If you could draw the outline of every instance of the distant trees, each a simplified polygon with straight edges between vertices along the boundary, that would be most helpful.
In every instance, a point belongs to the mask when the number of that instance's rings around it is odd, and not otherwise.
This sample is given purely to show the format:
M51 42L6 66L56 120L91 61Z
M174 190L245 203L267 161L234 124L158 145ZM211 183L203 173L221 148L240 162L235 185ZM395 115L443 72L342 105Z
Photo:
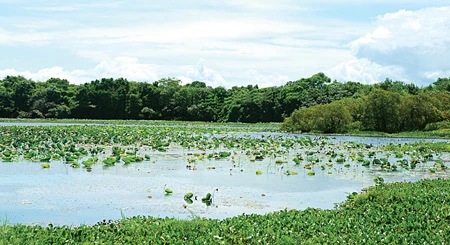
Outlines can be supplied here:
M329 133L344 132L350 129L371 130L390 132L409 130L423 130L427 125L450 119L450 79L441 78L431 85L421 89L414 85L388 79L373 85L366 85L356 82L341 83L333 81L321 72L310 77L288 82L283 86L263 88L251 85L228 88L207 86L204 82L198 81L183 85L178 78L165 78L152 82L136 82L125 79L104 78L79 85L72 85L66 79L52 78L42 82L36 82L21 76L8 76L0 81L0 117L109 119L149 119L239 122L284 122L283 128L293 131L320 131ZM448 125L444 123L432 126Z
M286 118L283 124L283 128L289 131L300 131L307 132L311 131L330 132L344 132L350 129L388 132L388 133L404 131L424 130L428 124L434 123L449 119L450 111L450 93L442 91L417 91L407 84L407 89L400 89L395 92L391 91L389 86L382 90L378 83L367 95L359 98L349 98L331 103L327 105L319 105L294 111L290 117ZM340 110L341 115L332 113Z

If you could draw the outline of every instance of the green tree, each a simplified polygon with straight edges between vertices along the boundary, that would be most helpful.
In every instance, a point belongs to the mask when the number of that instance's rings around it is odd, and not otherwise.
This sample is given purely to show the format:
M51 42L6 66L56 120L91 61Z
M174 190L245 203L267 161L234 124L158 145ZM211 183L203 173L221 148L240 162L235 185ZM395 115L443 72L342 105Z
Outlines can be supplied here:
M392 92L379 89L375 89L370 92L365 101L364 106L365 109L363 115L362 120L362 124L365 129L392 133L398 131L400 127L399 107L401 102L399 94Z
M303 132L318 131L326 133L342 133L348 130L352 121L352 117L346 106L342 103L337 101L332 103L323 105L317 105L312 107L299 109L294 111L291 116L284 121L282 128L288 131L301 131Z
M427 95L422 93L418 95L413 95L402 98L402 101L399 110L400 111L402 127L401 130L405 131L419 130L423 130L428 123L436 122L442 120L441 116L441 112L434 106Z
M8 118L13 116L14 108L14 103L13 99L12 92L5 88L1 82L0 85L0 117L4 118Z
M35 88L35 83L31 80L26 79L22 76L7 76L3 81L3 86L11 91L11 95L13 103L14 109L12 112L12 117L16 117L20 114L27 113L30 111L30 106L31 102L30 100L32 93Z

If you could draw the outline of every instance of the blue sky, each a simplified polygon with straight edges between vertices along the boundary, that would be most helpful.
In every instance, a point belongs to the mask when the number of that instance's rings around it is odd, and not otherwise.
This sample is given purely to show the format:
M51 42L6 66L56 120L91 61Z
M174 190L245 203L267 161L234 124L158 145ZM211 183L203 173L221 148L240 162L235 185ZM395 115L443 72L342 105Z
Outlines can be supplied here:
M136 81L153 81L167 77L176 77L187 83L195 80L204 81L209 85L230 87L237 85L257 84L261 87L276 86L321 72L338 81L356 81L364 83L374 83L388 78L424 85L432 83L439 77L450 77L450 5L449 1L363 0L320 0L314 1L272 0L248 1L236 0L208 1L56 1L0 0L0 78L9 75L21 75L41 82L51 77L67 78L70 82L78 84L105 77L123 77Z

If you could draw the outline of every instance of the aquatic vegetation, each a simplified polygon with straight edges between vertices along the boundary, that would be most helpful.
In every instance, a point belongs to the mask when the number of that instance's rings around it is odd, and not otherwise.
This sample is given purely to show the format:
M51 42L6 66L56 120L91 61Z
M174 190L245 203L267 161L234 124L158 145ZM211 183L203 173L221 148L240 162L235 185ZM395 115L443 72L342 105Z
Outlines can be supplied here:
M307 175L312 176L316 175L315 174L315 171L309 171L307 174Z
M382 185L384 184L384 180L383 178L379 176L375 176L374 179L374 184L377 186Z
M256 178L255 182L280 177L280 181L288 181L294 183L303 179L310 181L348 179L360 181L362 185L383 185L385 179L387 184L394 179L411 180L442 177L448 174L447 163L450 156L448 151L442 151L448 146L447 142L436 144L420 143L386 144L368 144L343 140L338 137L327 137L319 135L302 135L260 132L248 125L240 125L239 128L202 125L194 126L188 124L170 122L159 126L154 124L133 126L114 125L12 126L0 127L0 156L4 165L12 167L26 162L46 174L51 173L59 166L68 174L81 173L92 176L100 171L106 175L129 172L136 176L143 176L154 179L176 172L177 176L184 174L209 181L216 177L229 179L238 183L244 178ZM169 203L185 200L184 204L196 203L188 207L189 212L200 206L206 209L205 205L200 205L200 199L207 205L211 205L214 198L214 192L201 198L206 191L200 191L194 188L183 189L174 182L163 181L158 183L169 183L175 192L165 186L161 191L161 184L149 186L158 190L146 203L157 203L164 194L173 195L162 200ZM225 192L214 200L214 206L220 208L220 201L236 198ZM190 190L200 194L197 202L192 195L189 199L182 195ZM53 166L49 171L38 168L41 163ZM272 198L265 198L258 205L264 206ZM80 167L93 172L88 174L75 168ZM172 164L172 160L180 163L181 168ZM262 192L270 194L269 190L262 190L257 196ZM378 175L377 181L371 181ZM140 197L149 197L147 193Z
M383 147L384 150L399 152L412 152L414 151L423 153L438 152L449 152L450 150L450 144L446 142L435 142L421 141L417 141L416 143L410 144L397 145L393 144L388 144Z
M211 193L207 193L206 196L201 199L202 203L203 203L207 206L210 206L211 205L213 201L213 197Z
M71 162L70 163L70 167L75 168L80 168L80 166L81 166L79 162L75 161Z
M193 197L193 193L190 192L185 194L184 199L191 199Z
M173 193L172 189L168 188L167 189L167 184L165 184L164 187L164 191L166 195L171 195Z
M194 196L193 193L189 192L190 193L187 193L184 195L184 199L186 203L191 204L193 203L192 197Z
M289 176L290 175L298 175L298 172L296 171L286 170L284 173L284 174Z
M116 157L109 157L107 158L102 161L105 167L108 167L116 165L114 164L119 160Z

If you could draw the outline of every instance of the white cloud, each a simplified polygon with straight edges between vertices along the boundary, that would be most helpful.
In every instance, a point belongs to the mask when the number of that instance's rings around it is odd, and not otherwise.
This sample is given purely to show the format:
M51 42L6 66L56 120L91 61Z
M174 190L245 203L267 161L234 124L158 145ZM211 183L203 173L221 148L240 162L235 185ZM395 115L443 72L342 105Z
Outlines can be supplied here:
M14 69L10 69L0 70L0 77L3 78L9 75L10 76L23 76L26 78L31 79L35 81L44 81L52 77L58 77L56 78L66 79L69 81L75 81L75 79L70 72L65 71L62 67L57 66L55 67L42 69L34 73L29 71L18 71Z
M292 11L295 10L301 10L306 12L307 8L300 7L296 1L290 0L279 0L277 1L269 0L247 1L237 0L226 0L225 3L231 5L231 6L242 7L248 9L263 10L267 10L271 11L276 10L288 10Z
M275 35L309 29L313 28L297 23L291 23L273 20L245 18L235 19L216 18L211 20L190 20L182 22L154 23L141 24L133 27L119 28L101 27L103 28L84 28L68 32L60 35L65 37L69 36L83 44L115 44L128 43L126 44L139 43L191 44L205 41L242 39L250 37L252 38Z
M0 44L10 44L25 43L29 43L38 44L47 43L51 40L54 39L54 35L49 33L47 34L49 35L42 35L42 33L37 32L33 31L27 32L11 32L0 28Z
M273 74L261 73L260 71L252 69L252 70L247 71L246 74L250 79L249 85L250 84L255 85L257 84L259 88L269 87L278 86L282 84L285 84L289 79L287 76L279 74Z
M229 87L230 85L218 72L208 67L204 64L205 60L201 58L195 66L185 66L181 69L185 71L185 75L178 76L179 79L183 81L183 83L189 83L193 81L200 81L204 82L209 86L216 87L218 86Z
M94 68L93 73L98 75L96 77L112 77L116 78L121 77L126 78L130 80L143 81L154 81L158 79L158 77L156 73L157 69L157 65L147 64L140 64L136 58L126 57L117 57L111 61L104 61L102 62Z
M445 70L447 71L443 71L427 72L425 73L425 77L429 79L434 81L438 79L439 78L450 78L450 70Z
M9 75L15 76L20 75L36 81L44 81L50 78L55 77L65 79L74 84L79 84L102 78L125 78L132 81L153 81L158 80L158 67L151 64L140 64L136 58L126 57L116 57L115 59L102 62L93 68L85 70L76 70L68 71L61 67L56 67L40 69L36 72L26 71L18 71L14 69L10 69L0 70L0 77L5 77Z
M349 61L343 63L327 71L326 70L326 75L333 79L337 79L343 82L350 81L359 82L367 84L372 84L378 82L383 81L388 78L395 80L403 81L407 80L405 73L403 68L398 66L382 66L364 58L362 59L356 59L356 58Z
M101 26L95 27L85 26L77 27L67 23L71 29L62 28L55 30L41 30L48 25L45 23L55 24L50 21L39 20L39 21L15 24L15 26L24 29L19 32L0 28L0 43L9 44L16 44L18 43L35 45L41 43L56 43L60 46L87 45L104 45L127 44L141 43L190 44L206 41L231 40L250 38L255 38L269 36L274 36L301 31L314 30L312 26L304 25L300 23L293 23L277 20L271 20L260 18L243 17L235 18L229 18L222 17L209 20L202 19L177 20L170 21L163 23L150 22L145 24L139 23L131 23L133 27L127 26L123 27L117 26Z
M99 62L106 60L110 60L111 59L109 55L108 56L105 52L98 50L81 50L77 52L77 55L84 58L87 58L94 61Z
M382 80L387 77L394 79L399 78L405 81L425 84L432 82L437 76L450 74L450 62L447 61L450 56L450 7L440 7L438 8L428 8L415 11L407 11L403 10L393 13L386 14L377 18L377 27L371 32L359 38L351 43L356 60L346 62L334 68L330 71L336 78L357 81L374 82Z
M0 47L4 58L0 60L0 69L19 63L29 76L44 78L53 74L69 77L75 84L105 77L125 77L131 80L156 80L162 77L178 77L184 81L200 80L215 86L237 86L256 83L261 87L282 84L286 82L329 70L337 80L350 80L370 83L387 78L404 79L414 82L423 79L428 81L438 76L449 75L449 69L450 32L449 7L424 9L416 11L400 11L379 16L374 22L373 16L384 11L388 7L393 10L399 6L411 6L407 0L374 0L367 6L363 0L318 0L323 7L319 8L317 2L309 3L290 0L272 1L268 0L254 1L227 0L222 2L200 1L154 1L150 5L145 1L126 2L112 0L86 4L70 2L58 3L21 4L11 1L7 7L20 14L0 16ZM27 54L20 54L22 46L27 48L22 53L41 49L39 54L48 53L47 62L36 62L37 58L27 59ZM414 8L437 5L438 0L428 4L414 0ZM67 66L84 70L68 70L57 66L62 59ZM98 65L86 69L85 59ZM361 14L349 15L347 9L353 9ZM77 59L68 59L74 54L79 55ZM199 58L207 60L207 64L202 60L195 65ZM345 8L340 16L335 13ZM17 62L12 65L10 61L18 58Z

